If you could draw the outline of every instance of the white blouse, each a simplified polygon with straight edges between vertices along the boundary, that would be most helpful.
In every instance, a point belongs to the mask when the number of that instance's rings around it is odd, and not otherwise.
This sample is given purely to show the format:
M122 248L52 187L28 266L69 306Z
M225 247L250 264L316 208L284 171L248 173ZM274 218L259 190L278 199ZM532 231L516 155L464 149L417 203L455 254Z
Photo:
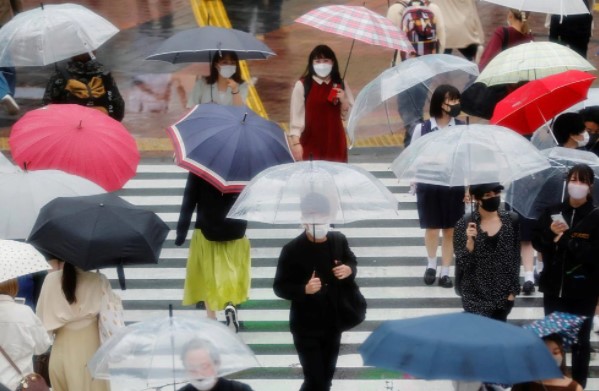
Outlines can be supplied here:
M219 91L216 83L208 85L203 77L200 77L197 81L187 102L187 108L191 108L198 104L211 103L215 103L223 105L233 105L233 95L230 87L227 87L226 91ZM239 92L243 101L246 102L248 93L248 86L246 82L239 84Z

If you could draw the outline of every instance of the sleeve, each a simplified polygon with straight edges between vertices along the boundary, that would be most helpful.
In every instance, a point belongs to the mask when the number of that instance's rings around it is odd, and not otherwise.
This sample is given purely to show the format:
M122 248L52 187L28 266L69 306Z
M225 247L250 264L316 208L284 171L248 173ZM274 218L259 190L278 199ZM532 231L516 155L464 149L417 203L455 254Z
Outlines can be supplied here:
M481 72L496 55L501 52L503 37L503 27L498 27L494 32L484 50L479 63L479 68Z
M415 127L412 136L411 143L415 142L414 141L422 136L422 123L418 123Z
M344 91L346 95L348 102L349 106L346 110L341 112L342 120L344 120L348 119L351 112L351 110L355 102L353 94L347 82L344 82Z
M513 277L510 283L510 293L516 296L520 293L521 288L519 278L520 273L521 257L520 223L519 218L517 214L513 212L507 212L510 216L510 222L511 222L514 235L514 242L512 248L512 255L510 261L510 266L511 270L509 275Z
M239 92L244 103L245 104L247 104L247 101L249 93L249 86L247 82L243 82L239 87Z
M351 267L352 273L346 280L354 280L357 274L357 259L355 255L352 251L349 245L347 238L343 234L339 234L339 238L342 244L343 254L342 263Z
M109 82L110 86L108 87L112 94L111 101L112 107L112 113L111 117L121 122L124 117L125 113L125 101L121 95L116 83L112 75L109 73L104 76Z
M55 72L50 78L47 84L42 100L42 105L47 105L53 103L64 103L64 91L65 81L60 72Z
M177 234L175 244L179 246L184 243L191 223L191 217L196 206L199 192L199 178L196 178L195 174L189 172L188 176L182 202L179 218L177 225Z
M202 93L203 95L203 89L205 85L203 77L199 77L195 84L191 93L188 99L186 107L191 108L200 103L201 103Z
M47 351L51 344L51 340L40 319L36 315L31 312L33 323L30 327L29 330L31 337L34 342L34 354L39 355Z
M438 53L443 54L446 46L446 30L445 21L441 9L435 4L430 4L430 7L433 12L435 16L436 22L437 37L439 44L439 49Z
M293 254L294 246L288 244L283 247L277 265L273 286L274 293L279 297L289 300L298 301L303 301L306 295L305 288L307 281L303 283L298 282L296 278L297 274L290 265L292 265L295 254Z
M532 244L534 249L543 254L543 253L552 252L555 246L554 240L555 234L551 231L550 226L551 224L550 211L546 210L536 223L533 228L532 235Z
M475 245L475 249L471 254L466 248L466 243L467 239L466 234L466 229L467 223L465 217L462 217L456 224L454 231L454 236L453 241L456 263L463 267L469 266L474 259L474 253L476 250L476 242Z
M300 136L304 130L305 126L305 106L304 87L302 81L298 80L295 84L292 93L290 107L290 126L289 135L294 136Z

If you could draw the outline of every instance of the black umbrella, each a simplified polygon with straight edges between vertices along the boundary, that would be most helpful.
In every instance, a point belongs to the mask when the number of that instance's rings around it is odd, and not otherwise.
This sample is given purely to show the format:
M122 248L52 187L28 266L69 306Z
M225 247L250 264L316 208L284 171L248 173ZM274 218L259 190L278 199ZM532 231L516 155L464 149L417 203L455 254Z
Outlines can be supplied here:
M45 205L41 210L28 239L30 243L43 252L70 263L84 270L89 270L117 266L121 288L125 290L123 265L157 263L162 245L169 231L168 226L153 212L136 207L112 193L98 195L77 197L59 197Z

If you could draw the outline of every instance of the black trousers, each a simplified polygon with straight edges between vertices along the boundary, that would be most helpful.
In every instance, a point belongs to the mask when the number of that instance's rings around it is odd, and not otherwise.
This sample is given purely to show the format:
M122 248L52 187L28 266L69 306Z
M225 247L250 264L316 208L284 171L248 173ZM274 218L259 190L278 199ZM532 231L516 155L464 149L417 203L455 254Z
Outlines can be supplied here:
M299 391L329 391L331 387L340 348L341 332L333 331L321 337L312 337L293 334L294 344L298 353L299 359L303 369L304 377L304 381Z
M597 302L597 297L585 298L586 299L561 298L553 296L544 295L544 311L546 315L556 311L571 313L577 315L587 316L578 334L578 343L572 346L572 378L585 388L589 371L589 367L591 352L590 335L592 328L592 322Z

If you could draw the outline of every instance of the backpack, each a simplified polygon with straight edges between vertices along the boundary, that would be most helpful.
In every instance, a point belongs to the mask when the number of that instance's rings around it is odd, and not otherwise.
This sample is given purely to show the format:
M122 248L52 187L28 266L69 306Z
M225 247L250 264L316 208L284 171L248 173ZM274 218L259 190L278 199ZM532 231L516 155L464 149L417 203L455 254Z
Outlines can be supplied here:
M398 2L405 7L401 20L401 29L406 33L407 37L412 44L418 56L429 54L438 53L439 47L437 32L436 18L434 13L429 6L429 0L410 0L406 2L402 1ZM402 51L402 60L407 59L406 54Z

